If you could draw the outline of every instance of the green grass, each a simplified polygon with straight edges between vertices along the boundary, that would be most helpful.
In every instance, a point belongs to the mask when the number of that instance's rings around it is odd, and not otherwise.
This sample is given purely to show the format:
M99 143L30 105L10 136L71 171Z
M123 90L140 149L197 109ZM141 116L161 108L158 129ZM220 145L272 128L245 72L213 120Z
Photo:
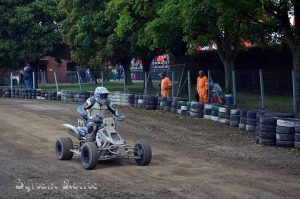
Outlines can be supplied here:
M275 96L267 95L269 96L265 96L265 109L269 111L280 112L292 112L293 110L293 101L292 96L288 95L282 96ZM237 104L239 107L250 108L257 108L257 109L261 108L261 99L260 95L251 93L237 93Z
M108 82L104 83L104 87L105 87L110 91L124 91L124 83L122 82ZM143 91L143 82L136 82L129 85L127 85L127 90L130 92L138 93L142 93ZM61 84L57 86L59 90L80 90L80 88L78 84ZM96 87L102 86L102 84L100 83L94 84L96 83L89 83L85 84L82 84L81 86L81 90L86 91L94 91ZM45 90L52 91L56 91L56 85L52 84L48 84L44 85L39 85L39 88Z

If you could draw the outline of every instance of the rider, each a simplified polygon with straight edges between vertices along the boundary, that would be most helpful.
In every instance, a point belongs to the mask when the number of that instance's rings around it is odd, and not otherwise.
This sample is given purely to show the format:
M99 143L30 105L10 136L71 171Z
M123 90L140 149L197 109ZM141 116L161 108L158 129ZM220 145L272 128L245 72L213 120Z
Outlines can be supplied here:
M103 119L107 114L107 110L108 110L114 115L118 117L120 116L117 111L112 108L108 99L109 91L104 87L97 87L94 92L94 96L88 99L87 100L83 105L83 107L87 113L87 125L88 135L86 141L89 142L93 142L95 139L97 130L97 126L101 125Z

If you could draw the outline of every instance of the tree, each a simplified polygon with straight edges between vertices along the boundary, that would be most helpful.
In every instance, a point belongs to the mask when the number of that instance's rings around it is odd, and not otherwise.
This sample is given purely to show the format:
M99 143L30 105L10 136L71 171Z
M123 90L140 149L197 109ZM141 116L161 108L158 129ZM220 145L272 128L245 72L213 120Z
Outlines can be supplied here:
M115 26L114 30L119 38L120 38L124 41L129 42L128 51L132 53L131 57L138 56L142 57L144 69L144 71L149 72L151 62L154 57L154 52L145 44L144 40L148 35L145 30L147 22L154 20L157 15L157 11L160 5L161 5L161 1L143 1L135 0L131 1L123 0L111 0L108 4L107 8L105 12L109 21L115 21ZM151 87L153 86L150 78L148 86Z
M266 28L271 29L273 32L281 42L286 42L291 50L293 57L293 67L295 74L296 83L295 88L296 90L297 112L299 115L300 109L300 103L299 99L300 95L300 22L300 1L296 0L282 0L278 1L272 0L252 0L253 4L254 2L260 10L261 15L257 17L250 15L250 18L254 20L258 24L262 25ZM295 23L293 26L290 20L293 15L295 18Z
M251 20L246 17L250 11L254 12L252 3L245 0L238 1L230 0L212 0L208 1L204 0L190 0L186 1L181 1L179 4L181 8L181 16L183 19L183 23L182 23L184 35L184 39L187 43L189 53L194 53L196 48L199 46L204 46L216 44L218 53L224 66L225 76L225 89L228 93L232 91L232 72L237 54L241 47L241 38L248 39L249 37L249 27L251 27Z
M104 17L104 12L107 2L100 0L85 1L77 0L75 1L61 0L59 4L60 8L64 9L68 16L62 21L61 29L63 37L63 41L70 47L71 53L71 59L76 63L83 66L93 69L95 73L94 77L96 80L99 75L97 71L100 69L100 65L104 64L108 59L108 55L105 48L106 44L106 39L108 35L106 30L107 24Z
M0 30L0 57L7 57L0 60L0 65L4 65L7 67L17 67L22 62L30 62L34 67L39 59L44 56L53 53L54 55L54 51L63 47L60 37L59 24L64 17L64 13L57 8L58 0L40 1L31 1L2 1L0 4L0 10L2 10L0 20L1 29Z

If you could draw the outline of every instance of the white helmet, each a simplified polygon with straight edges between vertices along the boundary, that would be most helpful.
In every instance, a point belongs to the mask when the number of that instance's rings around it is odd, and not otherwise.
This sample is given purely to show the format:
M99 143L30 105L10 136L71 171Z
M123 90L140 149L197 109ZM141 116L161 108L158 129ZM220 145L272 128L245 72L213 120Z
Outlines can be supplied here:
M107 101L108 96L109 92L105 87L97 87L94 92L94 96L97 101L98 102L102 104L105 104Z

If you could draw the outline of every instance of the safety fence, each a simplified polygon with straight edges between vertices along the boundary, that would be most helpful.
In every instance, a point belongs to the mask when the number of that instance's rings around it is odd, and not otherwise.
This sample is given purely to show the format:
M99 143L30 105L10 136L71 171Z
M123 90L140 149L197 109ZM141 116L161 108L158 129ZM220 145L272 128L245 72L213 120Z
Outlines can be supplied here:
M19 73L15 72L3 73L0 74L0 88L21 89L25 88L30 89L40 88L46 90L57 91L70 89L71 90L92 91L98 86L104 86L113 91L120 91L150 95L159 96L161 89L159 85L161 81L159 73L166 72L172 83L170 94L171 97L178 97L187 99L190 101L196 100L196 83L197 73L194 71L190 71L188 67L184 64L177 65L167 65L163 67L151 67L148 72L135 68L130 69L131 74L132 84L127 84L124 80L124 70L120 75L116 74L107 78L105 71L99 69L99 71L88 70L65 72L42 71L32 72L28 78L21 78ZM236 70L231 74L232 84L230 87L231 92L225 92L225 76L223 70L210 70L204 72L209 80L209 102L220 103L226 102L238 107L267 109L276 111L291 112L296 110L296 104L294 99L293 86L293 72L288 70L284 71L274 70ZM231 97L231 102L227 101Z

